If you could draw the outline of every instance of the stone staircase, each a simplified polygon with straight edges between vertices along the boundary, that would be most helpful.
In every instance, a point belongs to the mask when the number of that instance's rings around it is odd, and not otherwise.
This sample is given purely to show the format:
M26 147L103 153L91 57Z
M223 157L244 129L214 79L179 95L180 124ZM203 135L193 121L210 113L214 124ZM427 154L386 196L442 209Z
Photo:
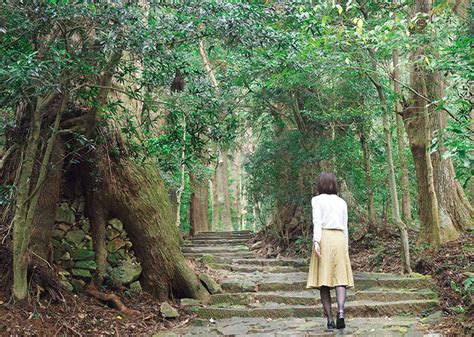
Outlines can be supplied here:
M322 309L319 299L319 291L312 289L305 289L308 264L306 259L268 259L256 257L244 243L253 235L248 231L236 231L234 232L211 232L199 233L182 247L183 254L206 262L211 268L217 271L221 278L222 293L213 294L209 303L205 305L188 305L188 311L197 315L191 326L172 333L176 335L199 335L203 336L236 335L273 336L277 335L306 336L329 336L335 334L342 334L384 336L424 336L418 329L421 316L426 316L437 309L438 301L433 282L430 277L354 272L355 289L348 291L346 307L347 327L344 331L326 331Z

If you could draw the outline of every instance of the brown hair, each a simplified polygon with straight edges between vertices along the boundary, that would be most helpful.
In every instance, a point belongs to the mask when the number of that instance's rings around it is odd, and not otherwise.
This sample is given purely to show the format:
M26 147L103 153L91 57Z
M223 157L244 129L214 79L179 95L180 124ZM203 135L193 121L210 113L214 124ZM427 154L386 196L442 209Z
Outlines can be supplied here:
M337 180L334 174L333 174L329 172L324 172L320 174L319 180L317 186L318 194L336 194L338 193Z

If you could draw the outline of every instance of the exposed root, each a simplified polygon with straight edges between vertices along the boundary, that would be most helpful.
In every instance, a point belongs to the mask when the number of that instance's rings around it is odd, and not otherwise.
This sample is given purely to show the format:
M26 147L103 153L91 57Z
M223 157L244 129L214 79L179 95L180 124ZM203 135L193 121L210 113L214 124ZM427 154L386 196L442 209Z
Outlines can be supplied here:
M127 315L132 316L139 315L140 312L129 308L124 305L121 300L117 295L108 293L104 293L97 290L93 283L90 283L86 288L86 293L91 296L102 301L107 302L110 306Z

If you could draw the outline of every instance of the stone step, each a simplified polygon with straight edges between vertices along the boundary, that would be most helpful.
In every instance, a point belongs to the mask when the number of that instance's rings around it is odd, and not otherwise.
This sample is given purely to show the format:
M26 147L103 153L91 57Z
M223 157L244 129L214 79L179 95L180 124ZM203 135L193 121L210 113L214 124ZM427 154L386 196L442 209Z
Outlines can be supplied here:
M247 239L224 239L216 238L211 240L195 239L188 240L184 242L184 246L205 246L224 245L244 245L247 241Z
M273 259L255 258L251 259L241 260L237 258L228 259L224 258L218 259L217 257L216 262L222 263L243 264L255 266L281 266L308 267L309 263L308 259L287 259L283 258L277 259Z
M185 253L203 253L220 255L222 253L239 252L246 252L251 253L248 248L247 246L237 245L221 245L217 246L204 246L200 247L186 246L181 248L182 252Z
M198 318L194 320L192 325L185 327L155 334L159 337L230 336L241 337L239 336L252 337L272 336L310 337L322 336L326 337L333 336L351 336L378 337L383 336L388 337L407 337L440 336L437 334L428 334L424 331L417 330L417 318L411 317L401 317L393 316L391 317L384 317L370 318L366 317L347 319L347 328L340 332L330 331L326 330L326 319L313 317L303 318L294 318L288 317L277 319L268 319L261 317L239 318L222 319L211 322L207 319L202 319Z
M250 292L242 293L225 293L212 295L210 304L228 303L235 305L249 305L255 303L275 303L291 305L312 305L319 304L320 295L319 290L313 289L300 291L261 292L255 293ZM414 290L416 291L377 288L368 290L356 291L349 290L347 296L347 301L355 301L368 300L382 302L387 302L407 300L426 300L437 299L437 294L429 290ZM335 303L335 294L333 290L333 300Z
M221 269L222 270L226 270L236 272L245 272L249 273L254 272L279 273L304 272L308 272L308 266L295 267L293 266L263 266L246 264L220 263L210 263L209 266L210 267L217 270Z
M322 305L287 305L271 303L267 303L260 306L253 305L249 306L238 306L222 307L222 304L206 307L195 307L188 310L197 314L199 318L211 319L222 319L234 317L263 317L267 318L308 317L323 317ZM345 311L348 318L357 317L393 316L398 315L417 316L430 310L434 310L438 304L438 300L411 300L392 302L382 302L361 300L346 303Z
M235 273L223 281L221 285L224 291L233 293L263 291L272 291L285 290L289 291L298 290L304 290L306 286L307 276L307 272L296 272L294 273ZM387 288L410 289L425 289L433 287L433 282L430 277L418 276L406 276L376 273L368 273L354 272L354 279L356 290L366 290L372 288Z
M204 232L199 232L194 236L210 236L229 235L254 235L252 234L254 233L249 230L240 230L238 231L220 231L208 232L210 231Z
M251 235L243 234L238 234L218 235L207 236L196 234L198 235L194 236L193 240L206 240L210 241L217 240L237 240L235 239L248 240L252 238L252 236Z
M184 256L189 257L197 258L201 258L205 257L211 259L206 261L211 261L216 262L223 261L223 258L229 258L236 257L240 260L250 259L254 258L254 256L251 252L247 251L240 251L238 252L231 252L219 253L219 256L215 256L211 254L204 252L199 253L197 252L183 253Z

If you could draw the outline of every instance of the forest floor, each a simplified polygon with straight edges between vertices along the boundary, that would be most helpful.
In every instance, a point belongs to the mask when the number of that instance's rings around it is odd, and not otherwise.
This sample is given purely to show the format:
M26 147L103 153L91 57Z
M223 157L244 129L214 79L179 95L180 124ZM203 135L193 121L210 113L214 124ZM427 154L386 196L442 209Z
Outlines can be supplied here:
M463 234L459 239L443 245L441 249L437 251L415 245L417 233L414 229L409 230L411 259L413 272L431 276L437 285L440 298L440 307L443 316L430 325L430 330L439 331L447 335L459 334L464 335L466 331L472 331L474 324L474 303L473 284L466 284L470 280L474 283L474 235L470 233ZM399 273L401 269L400 248L400 238L396 229L392 227L385 227L374 233L368 233L365 227L355 227L351 236L350 249L351 264L354 270L361 272ZM279 240L265 232L261 232L248 243L257 248L256 251L259 255L269 257L283 256L288 257L306 257L310 255L308 243L297 239L291 240L290 245L285 247ZM279 250L275 250L275 247L283 247Z

